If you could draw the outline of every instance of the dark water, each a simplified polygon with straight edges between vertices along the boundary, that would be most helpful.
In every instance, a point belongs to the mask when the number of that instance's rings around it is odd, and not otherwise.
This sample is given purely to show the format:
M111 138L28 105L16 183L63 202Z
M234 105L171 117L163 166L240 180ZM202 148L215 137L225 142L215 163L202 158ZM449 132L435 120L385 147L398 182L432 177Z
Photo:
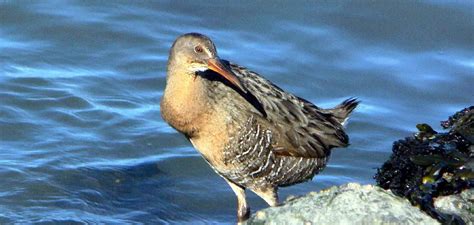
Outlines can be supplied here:
M194 31L209 35L215 42L222 57L246 66L264 75L280 86L321 106L333 106L347 97L357 96L364 102L353 115L348 127L352 145L346 149L335 150L327 169L311 182L283 189L282 200L291 194L300 194L350 182L372 183L374 171L390 154L392 141L414 133L416 123L427 122L440 130L438 122L458 110L474 103L474 4L470 1L372 1L353 3L341 1L311 1L270 3L266 1L251 2L145 1L28 1L0 0L0 224L48 222L67 223L233 223L235 218L235 196L225 182L210 169L186 140L163 122L159 113L159 100L165 84L165 71L168 50L174 38L183 33ZM263 201L250 193L249 200L254 210L266 207Z

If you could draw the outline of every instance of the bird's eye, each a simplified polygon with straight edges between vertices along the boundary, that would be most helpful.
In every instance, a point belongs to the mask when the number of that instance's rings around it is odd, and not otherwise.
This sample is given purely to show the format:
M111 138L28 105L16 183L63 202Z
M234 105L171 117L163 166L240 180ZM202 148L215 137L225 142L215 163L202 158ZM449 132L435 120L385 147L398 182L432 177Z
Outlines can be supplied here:
M203 48L202 47L198 45L198 46L195 47L194 50L196 53L202 53L203 52Z

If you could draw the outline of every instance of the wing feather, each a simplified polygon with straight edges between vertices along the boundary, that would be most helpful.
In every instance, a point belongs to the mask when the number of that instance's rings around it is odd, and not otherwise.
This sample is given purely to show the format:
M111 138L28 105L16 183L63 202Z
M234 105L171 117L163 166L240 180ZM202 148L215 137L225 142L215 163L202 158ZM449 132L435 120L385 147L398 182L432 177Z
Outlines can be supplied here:
M242 84L259 102L265 111L266 119L273 124L277 124L279 128L279 132L282 138L288 142L282 146L276 146L275 149L279 149L274 154L311 158L323 158L329 156L331 147L343 147L348 145L348 137L345 133L341 124L337 118L328 110L321 109L308 101L286 92L268 80L262 77L258 74L236 64L228 63L234 73L240 80Z

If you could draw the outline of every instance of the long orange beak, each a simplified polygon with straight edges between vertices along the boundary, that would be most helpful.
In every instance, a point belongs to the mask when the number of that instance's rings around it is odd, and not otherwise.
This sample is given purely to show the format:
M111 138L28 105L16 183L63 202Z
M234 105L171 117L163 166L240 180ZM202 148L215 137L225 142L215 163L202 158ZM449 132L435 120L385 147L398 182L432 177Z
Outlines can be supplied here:
M223 76L223 77L234 85L238 87L239 89L245 93L247 93L246 89L244 88L239 80L233 72L221 63L221 62L218 58L215 58L208 60L208 68L213 71Z

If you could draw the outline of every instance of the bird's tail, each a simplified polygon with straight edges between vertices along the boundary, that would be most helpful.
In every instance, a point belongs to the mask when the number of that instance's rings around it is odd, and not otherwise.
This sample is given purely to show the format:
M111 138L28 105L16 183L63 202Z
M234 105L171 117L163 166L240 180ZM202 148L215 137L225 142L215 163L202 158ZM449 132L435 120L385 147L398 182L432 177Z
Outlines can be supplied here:
M328 110L340 124L344 126L346 123L348 119L351 112L357 107L360 102L355 98L349 98L344 101L340 104L333 108Z

